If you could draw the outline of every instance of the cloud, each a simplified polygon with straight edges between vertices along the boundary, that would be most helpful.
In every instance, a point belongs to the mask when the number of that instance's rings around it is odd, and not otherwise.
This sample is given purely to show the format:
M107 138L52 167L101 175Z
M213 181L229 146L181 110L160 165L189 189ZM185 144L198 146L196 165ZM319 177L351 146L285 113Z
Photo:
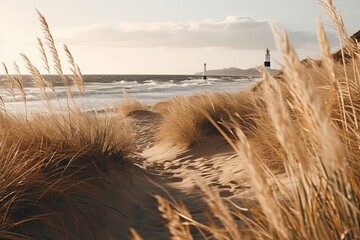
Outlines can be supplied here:
M267 46L274 48L275 46L269 21L260 20L247 16L229 16L222 21L208 20L196 21L182 23L170 22L163 23L123 24L116 27L111 27L96 25L74 29L63 30L61 34L64 42L78 44L95 45L105 47L142 48L152 48L156 47L169 48L223 48L241 50L254 50L263 49ZM304 31L294 31L288 30L287 32L295 47L302 48L317 47L317 39L315 33ZM336 37L331 35L329 39L336 39Z

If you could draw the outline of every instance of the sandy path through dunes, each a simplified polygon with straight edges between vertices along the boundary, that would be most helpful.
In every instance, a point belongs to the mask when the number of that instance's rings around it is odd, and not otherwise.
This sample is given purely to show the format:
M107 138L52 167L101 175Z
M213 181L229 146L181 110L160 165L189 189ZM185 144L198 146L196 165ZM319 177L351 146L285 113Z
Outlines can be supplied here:
M29 236L36 236L41 239L128 239L130 235L130 228L134 228L144 239L170 239L169 231L166 226L167 222L161 216L154 195L159 195L169 200L172 198L185 204L196 221L207 224L207 206L202 198L203 194L197 185L199 180L204 180L212 187L219 190L220 195L225 199L230 199L239 204L247 191L246 183L240 178L242 170L234 152L226 141L218 135L204 135L188 149L184 149L156 144L154 137L162 120L161 114L148 111L135 111L128 116L135 128L137 151L125 162L121 161L109 163L106 171L100 173L99 177L90 182L91 188L81 191L67 199L61 199L48 204L48 210L44 222L34 221L22 225L20 231ZM194 239L203 239L196 230L192 229Z

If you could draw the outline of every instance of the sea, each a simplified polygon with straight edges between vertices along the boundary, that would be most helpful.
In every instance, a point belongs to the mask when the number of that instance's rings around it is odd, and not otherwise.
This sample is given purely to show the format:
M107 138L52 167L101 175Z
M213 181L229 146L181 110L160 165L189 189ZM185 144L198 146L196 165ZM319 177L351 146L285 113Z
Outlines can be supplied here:
M79 94L75 86L70 86L73 93L73 100L69 101L60 77L55 75L44 75L43 77L54 86L56 95L47 86L46 91L48 100L44 101L44 95L42 95L40 89L34 85L31 76L23 75L22 80L25 91L26 105L24 101L24 95L17 89L13 83L9 82L5 76L0 76L0 96L4 103L4 107L7 112L45 112L51 109L51 111L63 111L66 105L75 103L81 109L88 111L103 111L112 108L121 102L126 95L150 106L155 103L178 95L186 96L199 93L218 91L234 92L248 88L250 85L259 79L258 77L236 76L209 76L205 81L202 76L194 75L83 75L85 86L85 95Z

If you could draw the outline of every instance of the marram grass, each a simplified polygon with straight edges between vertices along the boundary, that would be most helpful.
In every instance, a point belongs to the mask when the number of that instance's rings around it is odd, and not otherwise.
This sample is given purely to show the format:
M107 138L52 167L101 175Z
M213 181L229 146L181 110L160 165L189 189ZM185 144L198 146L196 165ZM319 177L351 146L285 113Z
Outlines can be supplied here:
M360 239L360 193L359 174L360 140L359 128L360 106L360 50L358 42L348 36L341 18L331 0L322 0L321 4L329 14L339 33L342 45L339 52L331 54L323 24L318 22L318 37L322 58L318 60L307 59L300 62L285 32L274 25L274 34L283 57L284 70L272 77L263 68L263 82L252 89L236 93L206 93L185 97L179 96L154 105L151 109L129 96L115 108L117 114L94 115L85 113L72 104L72 95L69 86L73 83L80 95L84 93L85 88L81 73L68 47L63 45L73 75L64 75L56 47L45 18L39 13L39 18L44 31L45 41L38 39L40 54L47 72L55 71L62 78L68 97L67 106L59 112L54 112L48 100L49 92L56 97L55 89L44 78L26 55L22 54L25 64L30 72L35 86L39 87L48 110L47 114L11 114L6 111L6 104L1 99L0 129L0 239L25 239L38 237L26 235L32 222L40 222L51 230L60 231L48 219L62 214L50 207L61 203L70 209L74 208L73 200L80 191L101 192L96 183L113 162L123 162L136 148L132 126L126 117L132 110L153 111L163 116L154 140L160 144L164 143L189 148L198 141L203 133L222 134L230 141L245 172L244 179L250 182L252 198L236 203L220 195L218 190L204 180L199 180L198 187L202 191L208 217L208 221L200 221L180 202L173 200L169 201L159 195L154 196L159 209L152 209L164 218L166 228L171 239ZM7 66L3 66L10 90L18 89L26 105L26 97L19 69L15 62L15 74L10 75ZM128 231L132 239L146 239L146 235L129 226Z
M337 58L339 53L331 54L322 23L318 23L318 33L322 59L318 61L312 60L300 61L290 43L287 36L282 30L275 26L274 33L284 60L284 70L273 77L263 70L263 82L253 90L263 94L251 96L265 102L265 106L258 104L252 106L257 108L259 114L253 118L252 130L250 134L236 119L236 114L242 116L241 112L231 112L234 126L237 137L234 143L240 162L245 162L253 193L257 201L243 204L228 209L218 206L214 209L211 199L213 189L204 188L204 201L208 203L213 218L220 218L222 227L213 232L219 225L209 228L190 218L179 204L174 203L174 207L182 218L184 225L191 225L207 233L210 239L360 239L359 170L359 109L359 68L360 64L358 39L348 37L341 18L330 0L325 0L320 2L325 8L337 29L344 45L340 52L342 59ZM274 146L272 160L282 164L280 171L284 173L291 185L285 185L280 176L269 167L269 158L258 153ZM236 237L228 227L232 225L236 225ZM221 216L217 211L228 212L230 217ZM262 144L259 150L259 142L265 143L270 141L278 144ZM264 126L267 126L268 134L264 133ZM203 107L197 111L204 111ZM226 232L226 236L219 234ZM228 205L233 206L229 200Z
M100 175L108 170L114 162L122 162L129 153L134 150L134 140L131 125L120 116L103 114L104 115L89 114L82 111L77 107L73 108L69 104L72 94L68 85L70 81L77 87L79 94L83 94L84 84L79 67L76 64L67 46L63 46L71 67L72 75L67 76L62 73L62 66L54 42L44 17L38 12L41 23L44 29L46 43L54 62L55 72L60 75L67 89L68 105L66 109L59 112L53 112L49 99L49 91L56 99L56 92L51 82L48 82L25 54L21 54L26 66L30 73L34 85L40 89L42 98L47 108L47 112L43 113L21 114L14 114L6 112L6 103L1 101L3 107L0 114L0 239L24 239L37 238L37 235L27 235L26 225L36 222L51 229L51 224L47 219L55 216L62 216L61 212L50 207L59 204L65 204L65 208L72 208L77 195L82 192L97 191L94 181L100 180ZM7 66L3 63L4 70L9 88L14 95L17 87L26 106L27 98L18 65L14 63L15 74L10 75ZM47 72L52 72L42 40L38 38L42 58Z

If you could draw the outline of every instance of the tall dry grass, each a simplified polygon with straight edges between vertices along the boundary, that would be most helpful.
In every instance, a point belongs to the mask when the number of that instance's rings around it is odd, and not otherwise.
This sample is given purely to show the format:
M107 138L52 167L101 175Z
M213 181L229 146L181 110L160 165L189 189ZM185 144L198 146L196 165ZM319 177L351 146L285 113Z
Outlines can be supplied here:
M159 143L180 146L187 148L198 141L202 134L227 134L250 182L252 197L236 203L220 195L218 191L206 182L199 182L199 187L203 193L209 219L207 223L196 219L181 203L168 201L156 194L158 210L167 222L166 226L173 239L356 239L360 238L359 137L360 98L359 85L360 48L357 42L348 37L341 18L331 0L324 0L320 3L329 14L339 32L341 41L340 62L337 55L331 54L323 24L319 21L318 32L322 60L300 61L285 32L275 26L274 33L284 60L284 71L272 77L263 69L263 81L256 91L244 91L236 93L207 93L186 97L176 97L153 106L152 111L160 113L163 117L156 137ZM44 226L53 227L47 220L50 216L63 214L52 209L48 205L63 203L71 209L71 199L80 191L96 191L97 186L93 184L108 167L111 162L124 160L128 153L134 151L131 127L124 117L132 110L144 110L148 108L134 99L127 98L117 107L121 115L92 115L71 109L68 101L68 111L57 113L48 108L48 114L18 115L8 114L5 107L0 116L0 238L26 239L26 224L36 221L43 221ZM38 12L45 33L46 45L38 40L45 69L50 71L45 45L49 48L56 73L60 75L66 88L72 83L76 85L80 94L85 90L80 71L66 44L64 50L68 58L72 74L71 79L64 75L56 47L45 18ZM48 91L53 91L51 84L45 81L38 70L24 54L25 63L33 77L34 84L40 88L46 103ZM9 90L15 92L16 86L21 93L23 87L17 66L14 75L9 74L7 67L3 64L9 83ZM142 239L135 229L129 229L133 239ZM68 92L67 96L71 102L72 93ZM26 94L22 97L26 102Z
M209 92L186 97L184 96L177 96L164 102L156 103L151 110L160 113L165 117L158 131L157 138L159 142L166 142L167 144L188 147L195 142L199 140L200 136L204 133L217 131L209 120L209 118L221 125L224 131L232 132L231 123L234 118L245 128L251 131L254 126L254 121L257 114L261 109L262 102L252 93L244 91L244 92L233 93Z
M84 94L84 82L80 70L67 46L64 44L64 50L68 58L72 75L68 76L63 74L61 62L56 47L45 18L38 12L39 17L45 34L46 46L43 45L42 40L38 38L41 56L47 73L51 71L47 56L47 47L53 59L55 71L61 78L67 91L68 104L66 109L62 108L60 112L53 111L49 100L51 96L56 98L56 91L52 84L42 75L38 69L25 54L21 55L30 74L34 85L39 88L44 102L48 108L46 113L8 113L5 108L6 104L2 101L3 109L0 113L0 239L21 239L40 238L44 237L33 232L29 235L27 226L37 222L46 229L58 230L49 219L55 216L61 217L64 213L54 209L49 206L62 205L69 209L73 208L72 201L79 201L76 197L79 193L88 191L97 192L96 182L101 181L101 175L105 173L114 162L124 162L127 155L134 150L134 139L130 124L119 115L97 115L85 113L77 106L74 110L69 104L73 95L70 89L68 78L72 80L72 84L76 86L80 95ZM14 74L10 74L7 66L3 63L9 90L15 98L17 90L26 106L26 90L22 82L22 78L18 65L14 63ZM66 236L66 228L64 232Z
M237 120L236 116L248 116L248 112L242 112L235 108L227 108L222 116L231 116L234 131L236 135L235 148L239 157L239 163L245 162L244 167L251 182L252 191L256 201L244 201L239 206L226 199L217 199L218 204L224 202L228 209L219 205L215 207L211 200L214 189L203 188L204 200L208 204L213 222L222 214L221 221L214 225L205 225L193 219L190 214L180 204L172 203L173 211L177 211L184 225L191 225L203 232L210 239L360 239L359 143L359 102L359 72L360 60L359 53L360 47L358 41L348 37L342 20L331 0L321 0L321 4L330 16L336 29L338 29L341 49L341 57L340 62L337 54L331 54L323 24L318 22L318 37L323 59L300 61L283 30L275 26L273 31L283 57L284 67L282 72L273 77L263 70L263 82L255 94L247 97L262 103L251 105L251 133L243 124ZM198 119L215 116L216 121L224 119L218 115L205 114L213 103L211 98L202 105L198 104L202 96L197 96L176 102L176 106L161 107L162 111L171 116L171 111L178 108L186 112L183 116L188 115L190 111L198 113L199 117L192 119L180 118L179 122L173 123L176 132L185 132L186 137L174 135L188 145L195 139L203 124L196 125ZM279 172L273 171L269 161L282 165ZM221 235L232 232L228 226L235 226L236 235ZM274 153L270 156L259 153L268 151ZM220 107L230 106L225 100ZM168 136L173 141L174 136ZM227 212L227 218L223 212Z
M126 116L132 112L134 111L149 110L149 107L145 104L131 97L125 92L124 93L124 97L120 103L112 107L115 112L124 116Z

